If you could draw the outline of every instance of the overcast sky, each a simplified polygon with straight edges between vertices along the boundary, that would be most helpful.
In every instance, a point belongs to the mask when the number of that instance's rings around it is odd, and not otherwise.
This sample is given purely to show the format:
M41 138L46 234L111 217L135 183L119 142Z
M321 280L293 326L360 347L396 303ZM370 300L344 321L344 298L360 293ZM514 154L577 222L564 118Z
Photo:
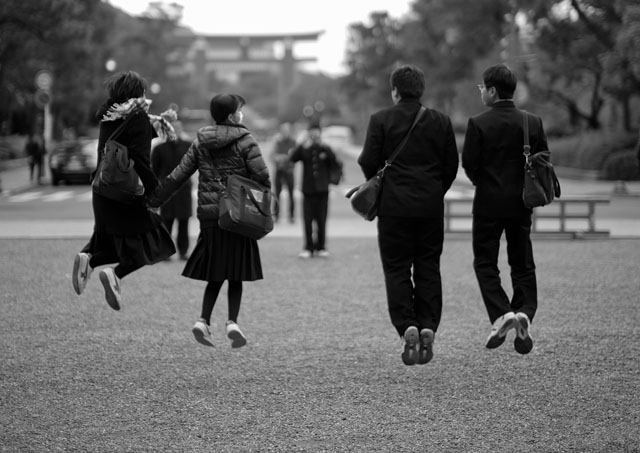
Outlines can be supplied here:
M324 31L317 43L298 46L295 51L298 56L314 56L318 58L317 69L333 75L343 74L345 70L341 65L344 59L348 24L355 22L366 22L371 11L388 11L391 16L399 18L409 12L411 0L228 0L223 2L218 0L175 0L184 6L182 23L197 32L208 34L283 33ZM149 0L108 0L109 3L133 15L141 14L148 6Z

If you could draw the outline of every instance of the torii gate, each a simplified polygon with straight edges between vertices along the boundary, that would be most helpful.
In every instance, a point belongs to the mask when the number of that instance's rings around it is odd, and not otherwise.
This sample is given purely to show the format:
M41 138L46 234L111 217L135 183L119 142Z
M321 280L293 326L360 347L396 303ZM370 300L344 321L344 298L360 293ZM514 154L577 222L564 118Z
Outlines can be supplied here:
M223 80L237 81L243 72L269 72L278 74L278 88L279 110L283 111L288 94L295 84L297 63L316 62L316 57L296 58L293 53L294 46L297 42L306 41L316 41L323 32L319 32L280 34L242 35L199 35L193 38L181 59L184 63L183 72L188 72L201 93L211 93L210 74L214 73ZM282 51L276 52L279 47Z

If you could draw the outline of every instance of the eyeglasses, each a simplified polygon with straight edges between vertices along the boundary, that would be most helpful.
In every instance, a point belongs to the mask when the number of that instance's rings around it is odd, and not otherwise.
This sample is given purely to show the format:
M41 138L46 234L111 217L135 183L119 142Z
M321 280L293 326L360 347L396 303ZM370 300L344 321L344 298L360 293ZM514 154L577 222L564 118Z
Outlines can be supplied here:
M481 93L484 88L485 90L491 88L491 86L487 86L483 84L478 84L477 87Z

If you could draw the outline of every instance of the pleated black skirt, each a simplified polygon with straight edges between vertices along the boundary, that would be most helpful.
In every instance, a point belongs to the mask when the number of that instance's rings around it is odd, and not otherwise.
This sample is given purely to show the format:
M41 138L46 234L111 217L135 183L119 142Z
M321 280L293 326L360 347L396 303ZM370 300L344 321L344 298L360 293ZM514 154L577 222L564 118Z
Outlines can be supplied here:
M182 275L192 279L207 281L221 281L225 280L248 281L259 280L263 278L261 263L257 241L219 228L216 226L201 228L197 242L185 266Z
M99 230L95 230L89 242L82 251L98 256L101 262L110 262L138 266L155 264L168 258L176 252L175 246L171 236L157 214L149 213L152 228L137 233L127 234L114 234Z

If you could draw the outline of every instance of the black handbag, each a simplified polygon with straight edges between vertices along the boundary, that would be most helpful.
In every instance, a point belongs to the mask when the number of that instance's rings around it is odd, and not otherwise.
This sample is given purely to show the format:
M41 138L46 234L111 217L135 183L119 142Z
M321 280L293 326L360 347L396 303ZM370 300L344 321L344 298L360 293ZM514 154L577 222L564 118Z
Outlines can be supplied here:
M525 206L530 209L536 207L544 206L550 204L555 198L559 198L561 194L561 190L559 182L554 170L553 165L549 162L550 156L550 151L543 151L530 155L528 116L527 111L523 111L523 131L524 138L523 155L525 156L524 177L524 182L522 194L522 198Z
M127 147L116 140L130 120L138 111L134 110L111 135L107 140L101 153L101 159L93 176L92 183L92 189L94 193L119 202L127 204L132 204L135 198L144 195L144 188L134 167L134 162L129 156Z
M236 174L232 174L227 177L226 185L223 184L219 172L214 168L214 175L223 188L220 198L218 225L221 229L245 236L255 240L261 239L273 230L274 224L271 210L272 198L272 192L263 185L249 178Z
M391 164L405 145L411 133L426 109L422 105L416 116L412 125L407 133L391 155L385 162L384 166L370 179L348 191L345 196L350 199L352 209L359 215L368 221L372 221L377 215L379 199L383 180L384 172Z

